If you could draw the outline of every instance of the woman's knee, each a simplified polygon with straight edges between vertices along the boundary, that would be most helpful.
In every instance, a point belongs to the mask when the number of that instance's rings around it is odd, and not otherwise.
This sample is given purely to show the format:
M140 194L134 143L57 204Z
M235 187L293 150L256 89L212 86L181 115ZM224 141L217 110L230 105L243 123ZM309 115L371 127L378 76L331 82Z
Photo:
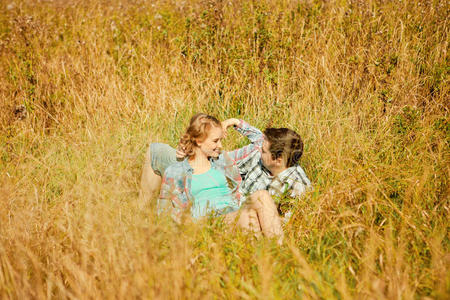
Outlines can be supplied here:
M257 209L270 206L268 207L274 206L274 204L273 200L268 191L264 190L260 190L262 191L257 191L253 193L250 197L251 199L250 203L252 208Z
M150 147L149 147L145 155L144 164L141 177L141 186L142 192L147 193L151 195L156 193L159 191L159 187L161 183L161 177L156 174L152 167L151 161L152 159L152 155Z
M151 151L151 147L149 146L147 150L145 155L144 162L145 164L149 164L151 165L152 156Z
M254 198L261 198L270 197L270 195L268 191L266 190L259 190L251 194L251 197Z

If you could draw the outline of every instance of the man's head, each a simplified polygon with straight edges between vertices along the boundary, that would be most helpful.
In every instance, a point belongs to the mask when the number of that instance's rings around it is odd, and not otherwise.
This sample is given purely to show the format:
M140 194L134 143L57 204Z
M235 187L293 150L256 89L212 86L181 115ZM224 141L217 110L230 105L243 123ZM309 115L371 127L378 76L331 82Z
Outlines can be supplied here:
M274 168L287 168L295 165L299 160L303 152L303 143L299 134L294 131L287 128L267 128L264 132L265 137L262 149L262 160L264 165L270 170Z

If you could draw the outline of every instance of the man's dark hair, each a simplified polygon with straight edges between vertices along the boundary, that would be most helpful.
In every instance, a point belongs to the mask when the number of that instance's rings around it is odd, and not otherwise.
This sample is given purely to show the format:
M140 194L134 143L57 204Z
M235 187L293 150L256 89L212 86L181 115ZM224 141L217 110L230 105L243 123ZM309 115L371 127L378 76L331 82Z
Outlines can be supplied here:
M292 130L287 128L267 128L264 132L265 137L270 144L269 150L272 155L272 159L277 159L281 157L285 158L286 163L286 167L290 167L295 165L301 157L303 152L303 143L301 138L299 134Z

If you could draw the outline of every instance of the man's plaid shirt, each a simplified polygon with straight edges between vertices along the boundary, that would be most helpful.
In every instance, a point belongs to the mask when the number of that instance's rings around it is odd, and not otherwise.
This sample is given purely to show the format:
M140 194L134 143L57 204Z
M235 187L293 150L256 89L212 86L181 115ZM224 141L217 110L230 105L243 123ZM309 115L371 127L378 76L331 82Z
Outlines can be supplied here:
M250 125L241 119L240 124L234 127L237 131L251 140L251 144L239 149L229 152L229 154L236 162L242 177L243 181L240 187L240 191L242 195L249 195L260 190L268 190L272 196L288 195L292 197L297 197L303 194L307 188L311 186L311 182L307 177L303 169L298 164L285 170L275 177L271 175L268 169L262 164L261 155L261 151L264 138L263 133L258 129Z

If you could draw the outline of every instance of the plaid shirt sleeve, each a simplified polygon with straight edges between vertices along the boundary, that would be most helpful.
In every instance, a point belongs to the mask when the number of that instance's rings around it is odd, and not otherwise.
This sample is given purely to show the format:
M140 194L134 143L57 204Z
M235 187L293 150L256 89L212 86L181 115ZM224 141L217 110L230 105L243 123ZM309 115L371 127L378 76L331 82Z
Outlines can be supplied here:
M167 213L171 214L175 221L179 220L181 215L184 210L188 205L183 194L183 190L182 181L181 175L177 173L176 169L169 167L165 172L162 181L160 193L158 200L157 210L158 214Z
M292 185L291 196L292 197L300 197L307 189L311 189L312 187L311 183L303 169L299 166L297 166L295 170L295 180Z
M248 145L230 152L227 154L237 163L238 167L249 158L249 155L255 151L261 149L264 138L263 133L258 129L252 126L243 120L240 120L239 125L235 126L235 129L241 134L247 137L252 143Z
M237 167L236 162L227 154L229 153L225 153L220 157L223 161L223 165L225 174L227 178L227 179L231 179L231 185L232 193L239 207L241 205L242 197L242 196L239 189L242 182L242 179L238 168Z

